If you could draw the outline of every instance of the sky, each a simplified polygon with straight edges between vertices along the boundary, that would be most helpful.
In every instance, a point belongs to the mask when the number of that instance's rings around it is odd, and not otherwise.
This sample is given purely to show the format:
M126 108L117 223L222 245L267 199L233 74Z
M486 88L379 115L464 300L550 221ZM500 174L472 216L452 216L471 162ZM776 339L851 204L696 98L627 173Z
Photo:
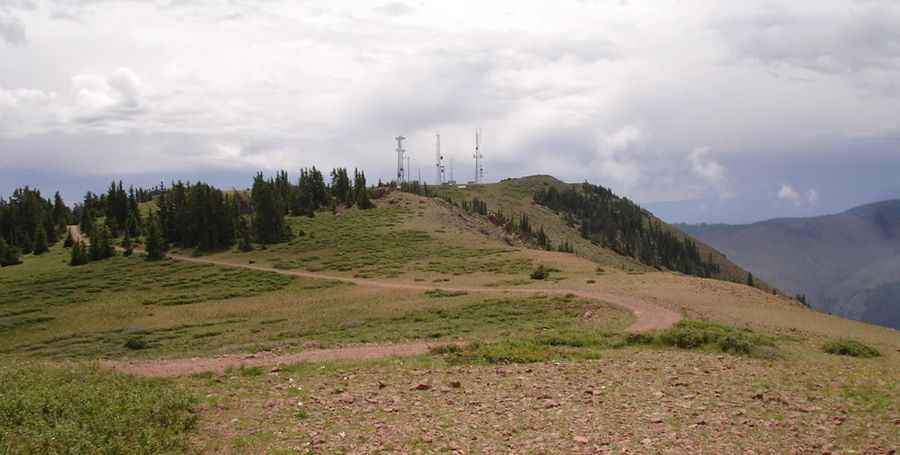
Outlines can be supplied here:
M113 178L144 187L172 179L203 180L226 188L247 186L255 172L285 169L297 176L301 167L361 167L372 182L396 174L395 135L405 135L415 176L434 181L435 133L440 133L443 154L453 160L456 181L472 179L473 131L480 127L487 181L546 173L570 182L588 181L612 188L672 222L750 222L768 218L835 213L860 204L900 197L900 2L889 0L740 1L654 0L366 2L362 1L198 0L119 1L105 0L0 0L0 197L25 184L49 193L58 189L73 203L88 190L102 191Z

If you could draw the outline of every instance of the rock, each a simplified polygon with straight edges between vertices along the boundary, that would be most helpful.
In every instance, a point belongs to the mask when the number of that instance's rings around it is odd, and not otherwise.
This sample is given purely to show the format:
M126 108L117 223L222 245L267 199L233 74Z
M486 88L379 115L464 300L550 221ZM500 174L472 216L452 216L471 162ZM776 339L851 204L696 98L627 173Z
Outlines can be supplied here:
M320 342L315 341L307 341L302 344L303 349L321 349L322 346Z
M281 368L276 366L276 367L271 368L271 373L277 373L281 371Z
M455 388L461 388L461 382L459 381L450 381L449 383L450 387Z
M573 438L574 442L581 444L587 444L589 441L590 440L586 437L582 436L577 436Z
M414 390L423 391L431 389L431 388L430 384L420 383L414 386L413 386L411 390Z
M387 385L387 384L380 380L377 383L377 385L379 389L383 389L388 386Z
M353 396L349 394L345 393L338 397L340 401L347 404L353 404L355 400Z

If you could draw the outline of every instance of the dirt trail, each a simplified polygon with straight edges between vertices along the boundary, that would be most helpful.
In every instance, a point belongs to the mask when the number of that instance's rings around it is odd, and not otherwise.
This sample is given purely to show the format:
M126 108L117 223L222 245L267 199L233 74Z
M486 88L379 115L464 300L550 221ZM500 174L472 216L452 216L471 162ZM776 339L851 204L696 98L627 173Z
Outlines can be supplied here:
M474 293L564 294L573 294L583 298L603 301L630 310L637 320L625 330L631 332L639 332L670 327L681 320L681 315L671 310L636 298L599 290L558 289L544 288L444 287L440 285L440 289L453 292L458 291ZM181 261L231 267L235 267L300 277L331 280L352 283L357 285L387 289L416 290L426 291L437 287L416 284L388 282L292 270L286 270L252 264L240 264L206 258L199 258L176 255L169 255L170 258Z
M266 352L255 354L230 354L214 357L207 357L165 360L119 361L101 361L102 366L121 372L152 377L166 377L188 375L205 372L222 372L229 368L250 367L268 367L305 362L344 360L365 360L399 356L412 356L427 353L431 347L439 345L438 343L418 342L391 344L374 344L344 347L333 349L316 349L290 354L275 354Z
M343 360L361 360L395 356L410 356L426 353L433 344L422 342L413 342L385 345L371 345L306 351L294 354L278 355L264 353L251 356L229 355L211 358L204 358L146 361L103 361L103 365L118 371L145 376L175 376L210 371L223 371L229 367L250 366L270 366L308 361ZM553 294L573 294L582 298L602 301L631 311L637 320L625 330L633 333L670 327L681 320L681 315L669 309L632 297L599 290L525 288L439 287L447 291L460 291L472 293ZM169 258L180 261L254 270L307 278L331 280L375 288L425 291L435 289L435 286L380 281L293 270L286 270L252 264L241 264L207 258L168 254ZM81 234L77 226L69 226L75 238L80 240Z
M67 227L68 233L70 233L74 241L77 242L84 240L83 236L80 229L80 225L68 225Z

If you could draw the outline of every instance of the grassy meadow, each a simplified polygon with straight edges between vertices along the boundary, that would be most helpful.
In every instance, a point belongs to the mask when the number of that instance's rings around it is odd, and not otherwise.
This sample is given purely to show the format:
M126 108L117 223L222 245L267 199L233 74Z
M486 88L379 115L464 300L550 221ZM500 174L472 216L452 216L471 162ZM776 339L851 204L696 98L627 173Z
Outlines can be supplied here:
M68 267L68 251L56 244L46 255L25 257L22 265L0 269L0 453L320 453L473 452L614 453L629 452L692 453L700 446L712 453L786 453L799 447L815 447L817 452L856 453L899 445L895 422L900 421L900 336L890 331L810 311L785 298L742 285L649 270L605 250L580 256L524 249L506 242L495 227L441 201L394 194L369 211L352 209L318 213L315 218L288 217L295 239L245 253L232 250L206 254L208 260L362 278L423 287L389 289L226 266L120 256L78 267ZM167 379L138 378L102 369L96 360L138 361L214 357L220 354L291 353L310 349L423 340L434 345L430 352L419 356L240 368ZM624 309L571 294L591 290L634 296L682 314L686 319L670 328L636 335L624 331L636 318ZM486 200L514 200L524 210L530 203L524 195L499 185L468 190ZM538 265L550 270L547 280L529 278ZM450 288L484 287L479 293Z

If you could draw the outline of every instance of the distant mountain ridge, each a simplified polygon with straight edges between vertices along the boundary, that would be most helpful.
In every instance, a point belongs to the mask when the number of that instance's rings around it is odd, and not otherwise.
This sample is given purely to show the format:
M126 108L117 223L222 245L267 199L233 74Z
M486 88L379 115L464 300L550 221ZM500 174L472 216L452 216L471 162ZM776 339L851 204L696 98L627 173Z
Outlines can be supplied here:
M743 225L713 224L679 224L678 228L723 252L733 261L786 292L806 294L812 307L842 316L900 329L900 200L888 200L853 208L838 214L804 218L780 218Z

